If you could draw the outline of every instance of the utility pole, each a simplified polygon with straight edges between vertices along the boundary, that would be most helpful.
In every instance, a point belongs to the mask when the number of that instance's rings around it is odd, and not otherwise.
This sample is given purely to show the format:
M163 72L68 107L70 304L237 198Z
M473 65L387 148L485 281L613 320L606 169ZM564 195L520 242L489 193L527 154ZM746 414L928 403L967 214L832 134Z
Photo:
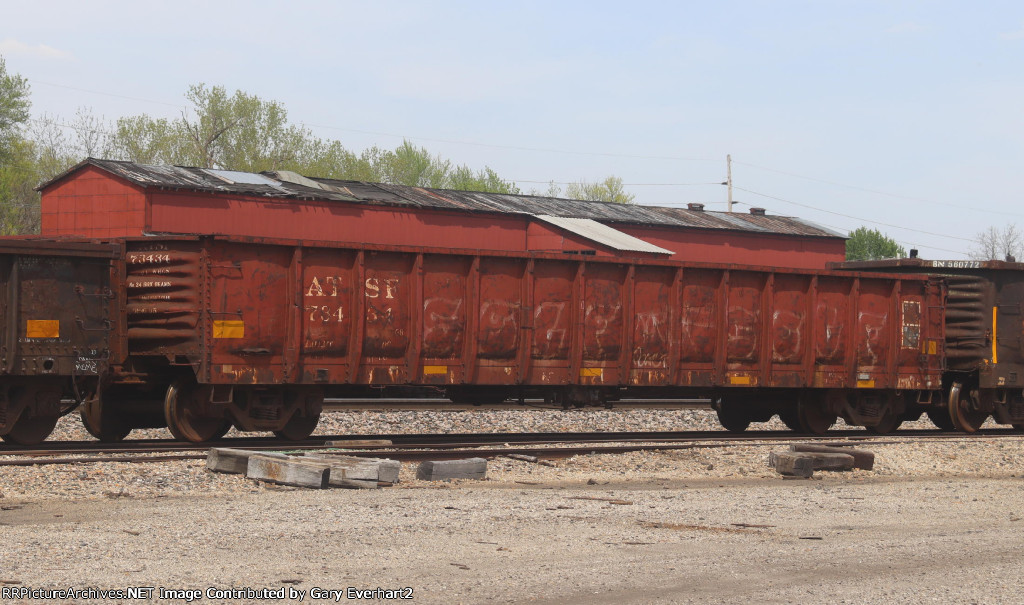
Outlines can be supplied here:
M728 191L727 212L731 213L733 210L733 186L731 170L731 154L727 154L727 183Z

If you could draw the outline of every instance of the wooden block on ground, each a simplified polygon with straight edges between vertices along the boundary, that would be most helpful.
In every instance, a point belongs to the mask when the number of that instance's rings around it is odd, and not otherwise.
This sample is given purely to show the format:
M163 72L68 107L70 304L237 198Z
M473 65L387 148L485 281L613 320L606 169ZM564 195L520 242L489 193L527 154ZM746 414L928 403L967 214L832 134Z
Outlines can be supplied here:
M808 444L794 444L790 446L791 451L798 452L839 453L847 454L854 457L854 468L866 470L873 470L874 460L875 456L873 452L866 450L849 447L838 447Z
M431 481L436 481L456 479L468 479L483 480L486 475L486 459L480 458L468 458L470 459L443 461L425 461L420 464L417 470L417 479Z
M330 466L324 463L313 462L305 458L289 457L283 458L258 454L249 457L246 476L250 478L287 485L320 489L326 488L329 483L331 472Z
M769 465L773 467L779 473L783 475L805 477L810 477L813 473L813 462L810 457L799 453L783 452L771 452L769 456Z
M399 476L401 465L400 461L387 459L379 459L378 477L378 481L387 483L396 484L399 482Z
M346 478L351 479L370 480L391 483L398 483L401 463L395 460L374 458L366 458L327 454L319 452L304 452L304 458L317 460L329 464L334 468L343 468L346 472Z
M813 470L846 471L854 469L854 457L848 454L842 453L799 452L799 455L811 457Z
M208 470L219 472L241 474L245 474L247 470L248 461L250 457L257 454L272 457L289 458L284 454L273 452L260 452L249 450L230 448L211 448L208 454L206 466Z

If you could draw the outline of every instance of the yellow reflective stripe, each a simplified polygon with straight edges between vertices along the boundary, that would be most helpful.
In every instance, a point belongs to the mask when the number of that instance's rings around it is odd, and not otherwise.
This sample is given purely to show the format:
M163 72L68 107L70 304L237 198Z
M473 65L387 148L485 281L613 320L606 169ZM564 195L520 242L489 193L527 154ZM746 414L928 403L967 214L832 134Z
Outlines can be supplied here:
M213 323L213 338L244 338L244 321L234 320L215 320Z
M580 368L580 377L603 377L603 368Z
M448 374L448 366L426 365L423 368L423 375L431 375Z
M730 384L735 385L751 385L751 380L750 376L730 376Z
M992 363L994 364L998 363L997 352L997 313L998 307L994 306L992 314Z
M59 320L27 320L26 327L26 338L59 338Z

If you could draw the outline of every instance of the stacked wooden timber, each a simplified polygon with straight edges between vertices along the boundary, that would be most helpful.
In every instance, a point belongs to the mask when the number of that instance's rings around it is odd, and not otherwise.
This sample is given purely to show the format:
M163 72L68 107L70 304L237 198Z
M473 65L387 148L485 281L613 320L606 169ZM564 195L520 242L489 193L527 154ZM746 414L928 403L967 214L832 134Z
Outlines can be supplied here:
M211 448L207 458L207 469L217 472L243 474L252 479L286 485L319 489L334 487L361 489L374 489L393 485L398 482L400 463L394 460L333 455L320 453L297 456L271 452L262 452L230 448Z
M788 452L772 452L769 456L768 465L784 476L811 477L815 470L836 471L848 471L855 468L867 470L872 470L874 462L874 453L866 450L862 450L849 447L839 447L808 444L792 444Z
M470 458L461 460L431 461L425 461L420 464L417 470L417 479L429 481L448 481L454 479L484 480L486 476L487 461L483 458Z

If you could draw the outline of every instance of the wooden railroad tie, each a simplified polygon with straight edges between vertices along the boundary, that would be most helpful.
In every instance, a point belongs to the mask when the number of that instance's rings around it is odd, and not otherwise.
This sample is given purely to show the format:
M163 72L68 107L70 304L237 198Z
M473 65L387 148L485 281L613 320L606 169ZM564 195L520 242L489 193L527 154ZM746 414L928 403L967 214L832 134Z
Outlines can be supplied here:
M446 481L454 479L462 479L483 480L486 476L487 461L483 458L471 458L460 460L434 461L425 461L420 464L417 470L417 479L429 481Z
M769 454L768 465L784 476L811 477L815 470L838 471L847 471L857 468L867 470L873 470L874 454L870 451L845 448L803 444L793 444L788 452L773 452Z
M399 481L400 462L394 460L333 455L307 452L305 456L294 456L273 452L261 452L229 448L211 448L207 458L207 467L210 471L240 474L245 474L248 478L285 485L318 489L333 487L360 489L374 489L395 484Z

